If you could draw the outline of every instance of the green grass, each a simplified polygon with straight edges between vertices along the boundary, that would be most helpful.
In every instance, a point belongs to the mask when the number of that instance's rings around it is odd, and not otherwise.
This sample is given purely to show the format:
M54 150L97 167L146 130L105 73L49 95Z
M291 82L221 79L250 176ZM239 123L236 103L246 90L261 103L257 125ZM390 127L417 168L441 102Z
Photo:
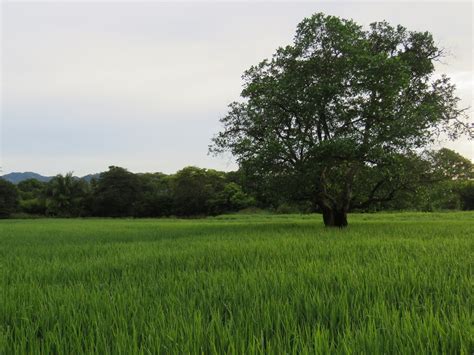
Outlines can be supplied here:
M351 215L349 228L345 230L324 229L320 216L231 215L201 220L118 220L109 219L63 220L0 220L0 354L23 353L68 354L91 353L109 354L154 353L172 354L253 353L348 353L383 354L460 353L469 354L473 352L472 277L474 238L474 213L404 213Z

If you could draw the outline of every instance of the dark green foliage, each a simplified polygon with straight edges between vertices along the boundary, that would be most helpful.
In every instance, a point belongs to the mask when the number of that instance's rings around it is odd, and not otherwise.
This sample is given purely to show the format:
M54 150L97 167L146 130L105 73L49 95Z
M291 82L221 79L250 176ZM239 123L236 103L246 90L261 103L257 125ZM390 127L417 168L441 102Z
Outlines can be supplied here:
M370 208L382 209L382 206L393 203L394 200L402 199L402 203L410 200L412 195L419 193L420 188L431 184L433 179L432 174L432 166L429 161L416 154L411 153L406 155L398 154L387 155L376 165L366 165L362 168L354 179L353 192L353 197L351 201L351 208L364 210Z
M36 215L48 215L47 211L46 199L44 198L34 198L30 199L20 200L19 206L21 211L27 214Z
M88 181L74 177L70 174L56 176L48 184L32 179L23 181L17 185L20 199L19 211L28 214L66 217L85 216L130 217L203 216L235 212L252 207L269 210L278 213L298 213L323 212L315 200L309 197L314 184L303 175L289 173L268 179L247 165L235 172L224 172L193 167L187 167L174 174L151 173L135 174L116 166ZM432 151L421 154L389 154L380 158L378 164L367 164L360 167L354 179L352 188L351 211L402 210L415 210L430 211L450 209L471 209L469 184L473 176L472 162L453 151L444 148L438 151ZM344 178L344 170L337 172L335 168L327 168L329 173L340 180ZM336 184L329 184L328 189L343 192Z
M440 179L451 180L465 180L474 179L474 166L472 162L455 151L446 148L442 148L439 150L430 152L429 157L436 173Z
M322 210L326 224L343 226L347 224L345 216L349 208L360 208L392 200L399 190L410 191L415 183L424 177L417 176L413 183L414 173L409 168L417 151L431 142L438 133L446 133L453 139L469 131L465 123L463 111L457 108L458 99L454 93L454 87L446 76L434 79L434 63L443 53L435 45L431 34L427 32L411 32L401 26L394 27L385 22L373 23L367 31L355 22L321 14L317 14L305 19L298 25L293 44L276 50L272 58L252 67L244 73L244 88L241 94L243 101L230 103L228 115L221 119L223 130L214 138L211 150L217 153L227 150L235 155L242 170L255 177L255 181L264 185L260 193L270 201L279 193L311 201ZM372 178L361 184L367 174ZM363 186L362 191L357 191L357 185Z
M68 217L75 217L84 215L84 198L88 192L88 184L84 181L73 176L71 172L65 175L57 175L48 182L45 188L44 195L46 199L46 214L53 216Z
M243 191L241 186L235 181L241 180L240 172L230 173L220 172L210 169L202 169L194 167L187 167L172 175L157 173L134 174L122 168L111 166L109 170L90 180L74 178L72 174L58 175L46 183L31 179L20 182L18 186L20 193L20 210L25 213L35 215L43 215L63 217L86 216L121 217L161 217L174 215L187 216L205 216L237 211L255 205L255 199Z
M101 173L93 192L93 214L98 216L121 217L133 215L136 204L140 197L142 190L138 176L130 172L123 168L114 166L110 166L108 171Z
M19 196L18 191L15 185L3 179L0 179L0 218L4 218L8 216L16 211L18 207Z
M453 151L446 148L435 151L425 152L422 156L418 156L411 161L403 175L409 178L405 183L409 189L402 189L397 192L391 201L381 203L376 206L378 210L385 209L391 209L402 210L406 209L428 211L455 209L462 209L464 204L462 200L461 193L462 188L474 178L473 165L470 160Z
M47 215L47 210L45 192L48 183L34 179L30 179L24 180L18 183L17 187L19 191L20 197L20 210L25 213L35 215Z
M153 174L142 174L138 175L138 179L141 192L138 199L135 203L134 208L134 216L139 217L157 217L168 216L173 213L173 199L171 183L172 177L159 173Z
M204 216L208 213L209 209L208 201L212 195L215 189L217 184L223 184L223 177L216 174L212 176L207 174L207 170L194 167L187 167L177 172L173 179L173 208L176 214L184 216L196 215L200 215Z
M175 174L172 178L174 213L179 216L195 216L214 215L236 211L255 205L255 201L253 197L244 192L241 187L237 183L227 180L231 179L236 180L237 176L234 174L228 174L210 169L202 169L194 167L186 167Z
M238 211L255 205L255 199L247 194L243 192L241 186L234 182L229 182L224 185L222 190L216 193L214 198L210 199L208 203L210 207L212 214L221 214L227 212Z
M458 192L460 196L462 207L462 209L471 211L474 210L474 181L466 181L459 186L458 191Z
M195 216L199 215L203 216L212 212L213 208L211 200L218 192L224 190L225 181L225 177L224 173L209 169L202 169L195 167L186 167L175 174L173 178L173 198L174 210L177 215L184 216Z
M23 200L37 199L40 195L41 196L47 185L47 183L34 179L29 179L19 182L17 185L20 195Z

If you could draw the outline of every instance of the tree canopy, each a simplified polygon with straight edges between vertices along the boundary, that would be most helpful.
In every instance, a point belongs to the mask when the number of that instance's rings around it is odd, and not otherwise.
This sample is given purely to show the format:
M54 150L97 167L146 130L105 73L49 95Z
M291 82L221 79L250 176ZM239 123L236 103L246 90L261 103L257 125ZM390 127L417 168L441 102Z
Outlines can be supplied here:
M444 53L436 47L431 33L410 31L401 26L392 26L386 22L378 22L365 29L353 21L318 13L302 21L297 27L294 43L277 50L271 59L267 59L247 70L243 75L244 85L241 95L243 100L230 104L228 114L220 120L224 129L213 138L211 151L218 153L229 150L236 158L242 170L267 184L270 180L310 198L321 209L326 226L347 226L347 210L354 206L360 207L391 199L414 179L422 179L426 171L415 163L419 158L419 151L431 143L441 133L454 140L468 131L463 110L458 108L459 99L455 94L455 88L447 76L435 76L434 64Z
M72 216L80 216L83 212L83 196L87 193L88 186L85 181L73 177L72 173L67 173L65 176L60 174L51 179L46 185L44 193L46 199L46 212L48 215L65 217Z
M18 202L19 196L18 191L15 185L7 181L0 179L0 218L4 218L15 212L18 206Z

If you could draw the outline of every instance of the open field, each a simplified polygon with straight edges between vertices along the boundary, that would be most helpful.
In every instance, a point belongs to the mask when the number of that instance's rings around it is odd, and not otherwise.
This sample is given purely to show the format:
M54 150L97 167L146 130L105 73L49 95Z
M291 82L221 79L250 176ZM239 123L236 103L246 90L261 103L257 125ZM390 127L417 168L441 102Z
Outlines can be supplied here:
M199 220L114 220L110 219L68 220L0 220L0 353L59 353L63 354L94 353L126 354L135 353L367 353L371 354L390 353L473 353L473 319L471 306L474 239L474 213L418 214L417 213L350 215L350 227L345 230L324 229L320 215L302 216L239 215Z

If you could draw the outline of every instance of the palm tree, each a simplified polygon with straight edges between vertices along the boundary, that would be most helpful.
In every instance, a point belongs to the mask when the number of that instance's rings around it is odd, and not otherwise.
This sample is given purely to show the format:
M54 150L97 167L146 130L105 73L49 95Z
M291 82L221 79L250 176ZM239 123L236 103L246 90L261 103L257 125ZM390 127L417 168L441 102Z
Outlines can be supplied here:
M82 211L82 201L87 192L87 183L73 176L72 171L64 175L59 174L49 181L45 193L47 201L47 210L48 214L59 216L69 216L80 215Z

